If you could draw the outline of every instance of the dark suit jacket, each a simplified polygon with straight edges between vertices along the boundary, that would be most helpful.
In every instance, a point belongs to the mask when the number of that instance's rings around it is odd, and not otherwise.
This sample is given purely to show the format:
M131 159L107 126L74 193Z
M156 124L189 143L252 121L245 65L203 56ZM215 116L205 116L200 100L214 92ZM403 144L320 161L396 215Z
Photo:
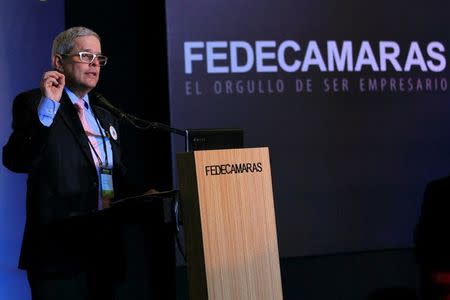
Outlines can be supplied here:
M420 273L423 298L428 300L439 299L443 299L450 294L450 285L447 283L442 283L438 278L438 274L450 274L450 176L432 181L426 185L419 221L416 227L415 238L415 253Z
M419 221L416 228L415 247L417 258L420 265L439 271L446 271L450 272L450 183L450 177L445 177L431 182L427 184L424 195Z
M118 271L122 266L123 253L121 249L120 237L114 224L105 218L78 217L97 209L99 183L96 170L87 139L75 108L66 93L63 94L60 107L50 127L45 127L40 123L37 113L37 109L41 96L40 90L36 89L17 95L13 105L13 132L3 150L3 163L9 169L15 172L28 173L26 208L26 222L19 265L23 269L62 272L71 272L92 267L109 267ZM113 181L117 200L127 192L124 183L125 170L120 158L120 134L117 140L111 139L114 160ZM107 131L112 125L117 130L119 121L104 108L96 106L94 97L90 97L91 105L103 128Z

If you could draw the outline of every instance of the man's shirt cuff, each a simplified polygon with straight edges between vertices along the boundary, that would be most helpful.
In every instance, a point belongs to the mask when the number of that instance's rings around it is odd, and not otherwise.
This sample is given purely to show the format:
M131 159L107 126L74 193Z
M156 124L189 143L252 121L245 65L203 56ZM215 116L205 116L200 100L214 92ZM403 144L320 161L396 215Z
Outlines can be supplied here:
M42 97L40 103L38 107L38 114L40 122L45 126L48 127L53 123L53 120L59 108L60 104L59 102L52 100L51 99L46 97Z

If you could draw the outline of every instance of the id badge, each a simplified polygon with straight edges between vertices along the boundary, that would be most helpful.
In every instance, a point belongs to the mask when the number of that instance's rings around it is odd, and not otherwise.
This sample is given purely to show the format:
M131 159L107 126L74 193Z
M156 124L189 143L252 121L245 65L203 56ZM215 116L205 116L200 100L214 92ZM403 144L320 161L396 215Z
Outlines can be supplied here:
M112 169L102 168L100 169L101 187L101 194L103 199L110 199L114 198L114 192L112 174Z

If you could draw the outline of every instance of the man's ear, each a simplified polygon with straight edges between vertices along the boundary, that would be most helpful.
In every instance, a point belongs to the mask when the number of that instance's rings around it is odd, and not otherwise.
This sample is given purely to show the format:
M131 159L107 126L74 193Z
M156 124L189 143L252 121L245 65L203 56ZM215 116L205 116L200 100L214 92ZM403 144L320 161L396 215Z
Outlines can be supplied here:
M62 56L58 54L57 54L52 57L52 64L55 70L62 73L64 72L64 70L62 62Z

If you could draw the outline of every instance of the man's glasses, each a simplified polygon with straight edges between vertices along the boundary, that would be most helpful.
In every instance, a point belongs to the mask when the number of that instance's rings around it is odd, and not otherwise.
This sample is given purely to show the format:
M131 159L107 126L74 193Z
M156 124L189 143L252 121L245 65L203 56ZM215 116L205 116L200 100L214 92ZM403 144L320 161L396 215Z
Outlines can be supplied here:
M96 54L89 52L82 51L74 54L62 54L62 56L79 56L79 58L81 62L91 64L97 57L98 62L100 66L105 66L107 62L107 57L103 55L99 54Z

